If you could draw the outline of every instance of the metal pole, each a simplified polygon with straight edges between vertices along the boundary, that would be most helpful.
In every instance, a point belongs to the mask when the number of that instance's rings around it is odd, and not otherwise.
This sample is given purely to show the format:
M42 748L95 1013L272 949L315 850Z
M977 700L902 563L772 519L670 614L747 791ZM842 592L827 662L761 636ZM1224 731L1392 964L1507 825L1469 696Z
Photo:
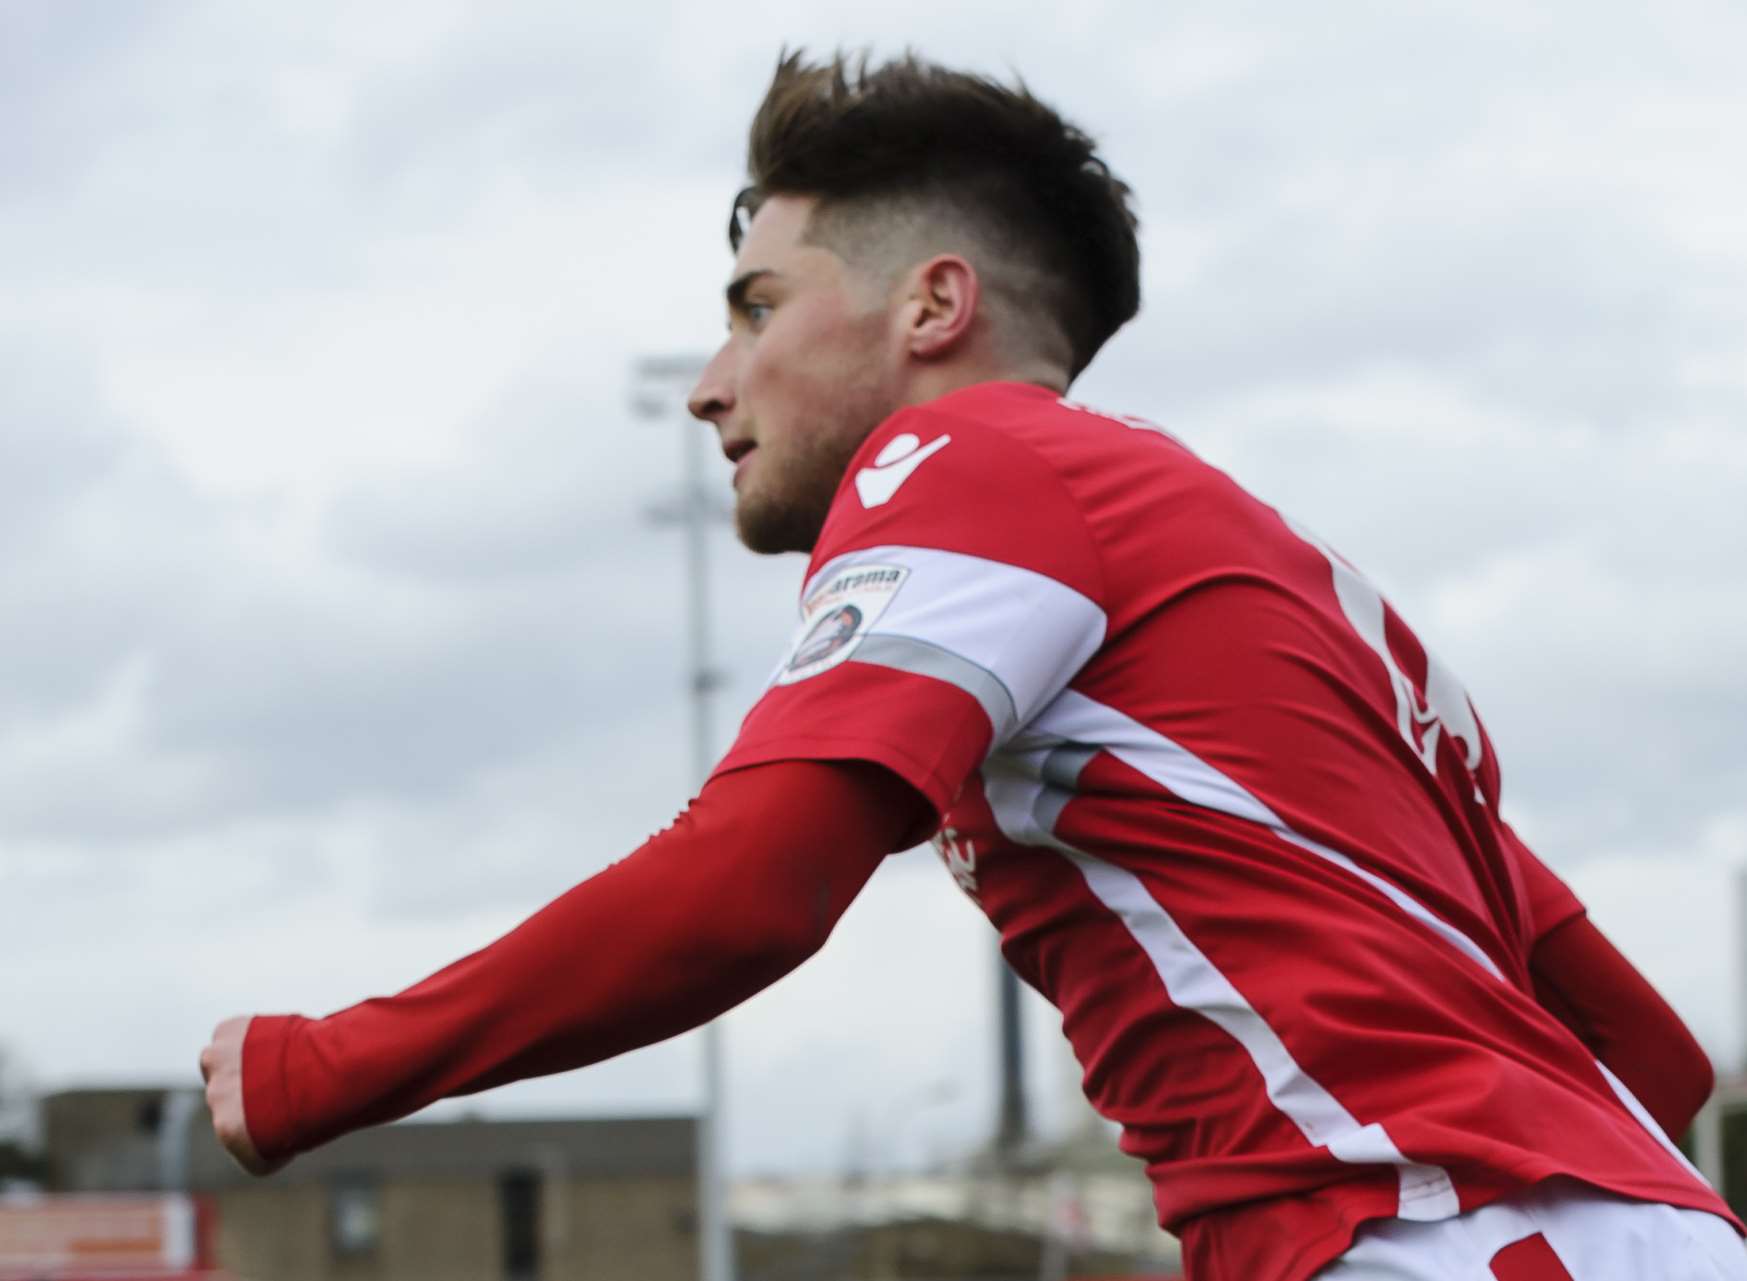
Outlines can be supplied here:
M1028 1122L1024 1084L1022 1007L1019 978L997 950L995 957L998 973L999 995L998 1044L998 1096L999 1104L995 1144L996 1153L1007 1163L1016 1159L1027 1138Z
M714 744L710 700L714 676L710 665L709 602L702 449L705 442L701 431L689 430L683 433L685 496L684 509L689 608L691 707L694 785L701 788L713 763ZM700 1265L702 1281L734 1281L734 1259L731 1226L727 1215L723 1153L724 1099L722 1025L713 1019L701 1031L703 1098L698 1132L699 1178Z
M706 439L702 428L682 421L681 496L677 515L684 529L687 586L688 674L690 705L693 786L701 788L715 760L710 698L717 680L710 658L707 526L716 509L703 487ZM701 1028L702 1098L697 1126L699 1273L701 1281L735 1281L732 1229L727 1212L724 1129L724 1054L721 1022L717 1019ZM634 365L633 409L641 416L658 420L672 412L674 388L682 395L704 367L704 358L688 355L645 357Z
M687 431L682 436L684 488L683 514L686 544L686 563L689 591L689 650L694 784L701 787L714 762L710 699L715 679L710 662L709 603L706 528L706 496L703 489L704 439L701 431Z
M196 1089L176 1088L165 1091L160 1106L159 1132L157 1136L160 1186L163 1191L188 1192L190 1177L189 1146L193 1131L193 1120L202 1107L202 1095Z

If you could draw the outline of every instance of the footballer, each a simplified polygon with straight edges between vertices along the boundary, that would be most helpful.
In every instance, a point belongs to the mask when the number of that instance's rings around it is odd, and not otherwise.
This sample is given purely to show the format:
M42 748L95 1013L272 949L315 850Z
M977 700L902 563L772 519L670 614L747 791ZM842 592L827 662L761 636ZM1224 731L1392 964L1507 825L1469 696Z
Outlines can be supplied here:
M519 1078L572 1069L698 1027L810 957L884 857L928 837L998 932L1007 962L1059 1009L1089 1097L1151 1180L1160 1224L1180 1237L1192 1281L1745 1281L1742 1225L1674 1146L1712 1087L1711 1066L1678 1017L1590 923L1581 904L1501 817L1502 766L1463 685L1340 552L1146 421L1077 404L1069 386L1139 305L1139 250L1130 194L1085 134L1025 90L907 56L886 63L784 56L750 129L748 185L733 203L727 337L690 396L732 466L738 535L752 551L807 553L796 640L700 794L669 828L491 944L408 989L318 1018L264 1014L222 1022L200 1058L217 1135L242 1166L262 1174L343 1133Z

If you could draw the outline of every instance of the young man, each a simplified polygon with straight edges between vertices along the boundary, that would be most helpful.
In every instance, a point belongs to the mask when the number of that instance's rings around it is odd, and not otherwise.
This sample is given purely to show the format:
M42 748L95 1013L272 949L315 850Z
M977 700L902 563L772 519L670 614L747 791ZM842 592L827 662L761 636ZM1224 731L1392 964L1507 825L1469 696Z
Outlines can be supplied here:
M932 834L957 883L988 913L1016 970L1060 1007L1094 1106L1119 1122L1197 1281L1399 1278L1747 1278L1730 1211L1671 1145L1710 1091L1709 1064L1683 1027L1499 816L1499 765L1466 693L1360 574L1314 535L1254 499L1156 427L1064 400L1068 384L1138 306L1138 252L1128 196L1084 136L1026 93L908 59L872 69L785 59L751 129L751 185L735 203L729 335L692 395L733 465L738 533L753 551L811 553L794 645L701 795L671 828L496 942L404 992L314 1020L282 1015L226 1020L201 1058L218 1135L247 1168L262 1174L340 1133L517 1078L569 1069L694 1027L783 975L815 950L883 856Z

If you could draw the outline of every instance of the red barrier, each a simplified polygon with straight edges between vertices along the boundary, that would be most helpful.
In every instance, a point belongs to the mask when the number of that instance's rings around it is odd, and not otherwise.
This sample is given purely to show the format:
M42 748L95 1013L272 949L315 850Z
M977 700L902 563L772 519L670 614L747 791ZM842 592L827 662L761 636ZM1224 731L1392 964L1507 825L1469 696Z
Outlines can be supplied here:
M223 1281L210 1256L211 1207L186 1194L49 1195L26 1193L0 1196L0 1281Z

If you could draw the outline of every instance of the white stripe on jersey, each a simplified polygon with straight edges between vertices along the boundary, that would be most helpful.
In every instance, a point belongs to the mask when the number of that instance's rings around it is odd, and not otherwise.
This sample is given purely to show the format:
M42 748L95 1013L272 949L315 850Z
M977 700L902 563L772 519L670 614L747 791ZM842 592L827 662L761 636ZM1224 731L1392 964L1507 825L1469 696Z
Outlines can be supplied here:
M1359 866L1342 853L1295 832L1256 796L1176 742L1122 713L1072 690L1065 690L984 767L985 795L1003 832L1016 843L1051 846L1073 860L1097 896L1120 917L1158 968L1173 1003L1200 1011L1241 1043L1264 1076L1269 1096L1312 1142L1324 1142L1339 1160L1403 1165L1401 1219L1434 1219L1457 1213L1455 1195L1442 1168L1405 1163L1386 1134L1376 1125L1334 1141L1316 1139L1312 1131L1343 1115L1352 1127L1357 1121L1297 1065L1276 1035L1131 874L1068 846L1053 834L1055 823L1073 794L1074 779L1050 767L1066 760L1082 768L1096 749L1107 751L1188 802L1264 825L1281 837L1350 871L1502 981L1498 968L1479 946L1398 887ZM1705 1186L1710 1185L1670 1141L1630 1090L1598 1059L1596 1065L1620 1101L1645 1130ZM1186 999L1180 998L1160 958L1178 960ZM1416 1200L1417 1213L1409 1213L1410 1171ZM1394 1158L1369 1155L1386 1149Z
M1312 1144L1324 1147L1338 1160L1351 1164L1396 1166L1399 1184L1398 1218L1431 1221L1459 1213L1459 1203L1446 1170L1407 1160L1380 1124L1360 1125L1347 1109L1301 1067L1274 1031L1132 873L1068 845L1048 830L1067 795L1061 787L997 768L985 768L985 796L1002 831L1015 843L1053 846L1074 864L1093 893L1121 922L1148 957L1172 1002L1213 1022L1243 1047L1262 1077L1268 1098Z
M828 562L807 582L802 599L829 576L856 564L899 565L912 571L850 660L899 668L958 685L978 699L992 719L992 743L997 747L1055 697L1103 644L1107 622L1102 608L1081 593L1044 574L985 558L931 548L887 545L849 552ZM878 637L919 643L912 646L876 642ZM990 679L1004 692L1005 698L994 695Z
M1400 908L1498 978L1503 978L1494 961L1474 942L1393 883L1360 866L1343 853L1295 832L1268 806L1238 783L1176 742L1127 715L1071 690L1066 690L1014 739L1014 747L1054 740L1099 746L1187 802L1263 825L1281 837L1337 865L1376 888Z
M1632 1092L1608 1067L1597 1058L1596 1065L1614 1093L1643 1128L1690 1173L1709 1189L1711 1184L1704 1176L1668 1137L1660 1125L1652 1117Z

